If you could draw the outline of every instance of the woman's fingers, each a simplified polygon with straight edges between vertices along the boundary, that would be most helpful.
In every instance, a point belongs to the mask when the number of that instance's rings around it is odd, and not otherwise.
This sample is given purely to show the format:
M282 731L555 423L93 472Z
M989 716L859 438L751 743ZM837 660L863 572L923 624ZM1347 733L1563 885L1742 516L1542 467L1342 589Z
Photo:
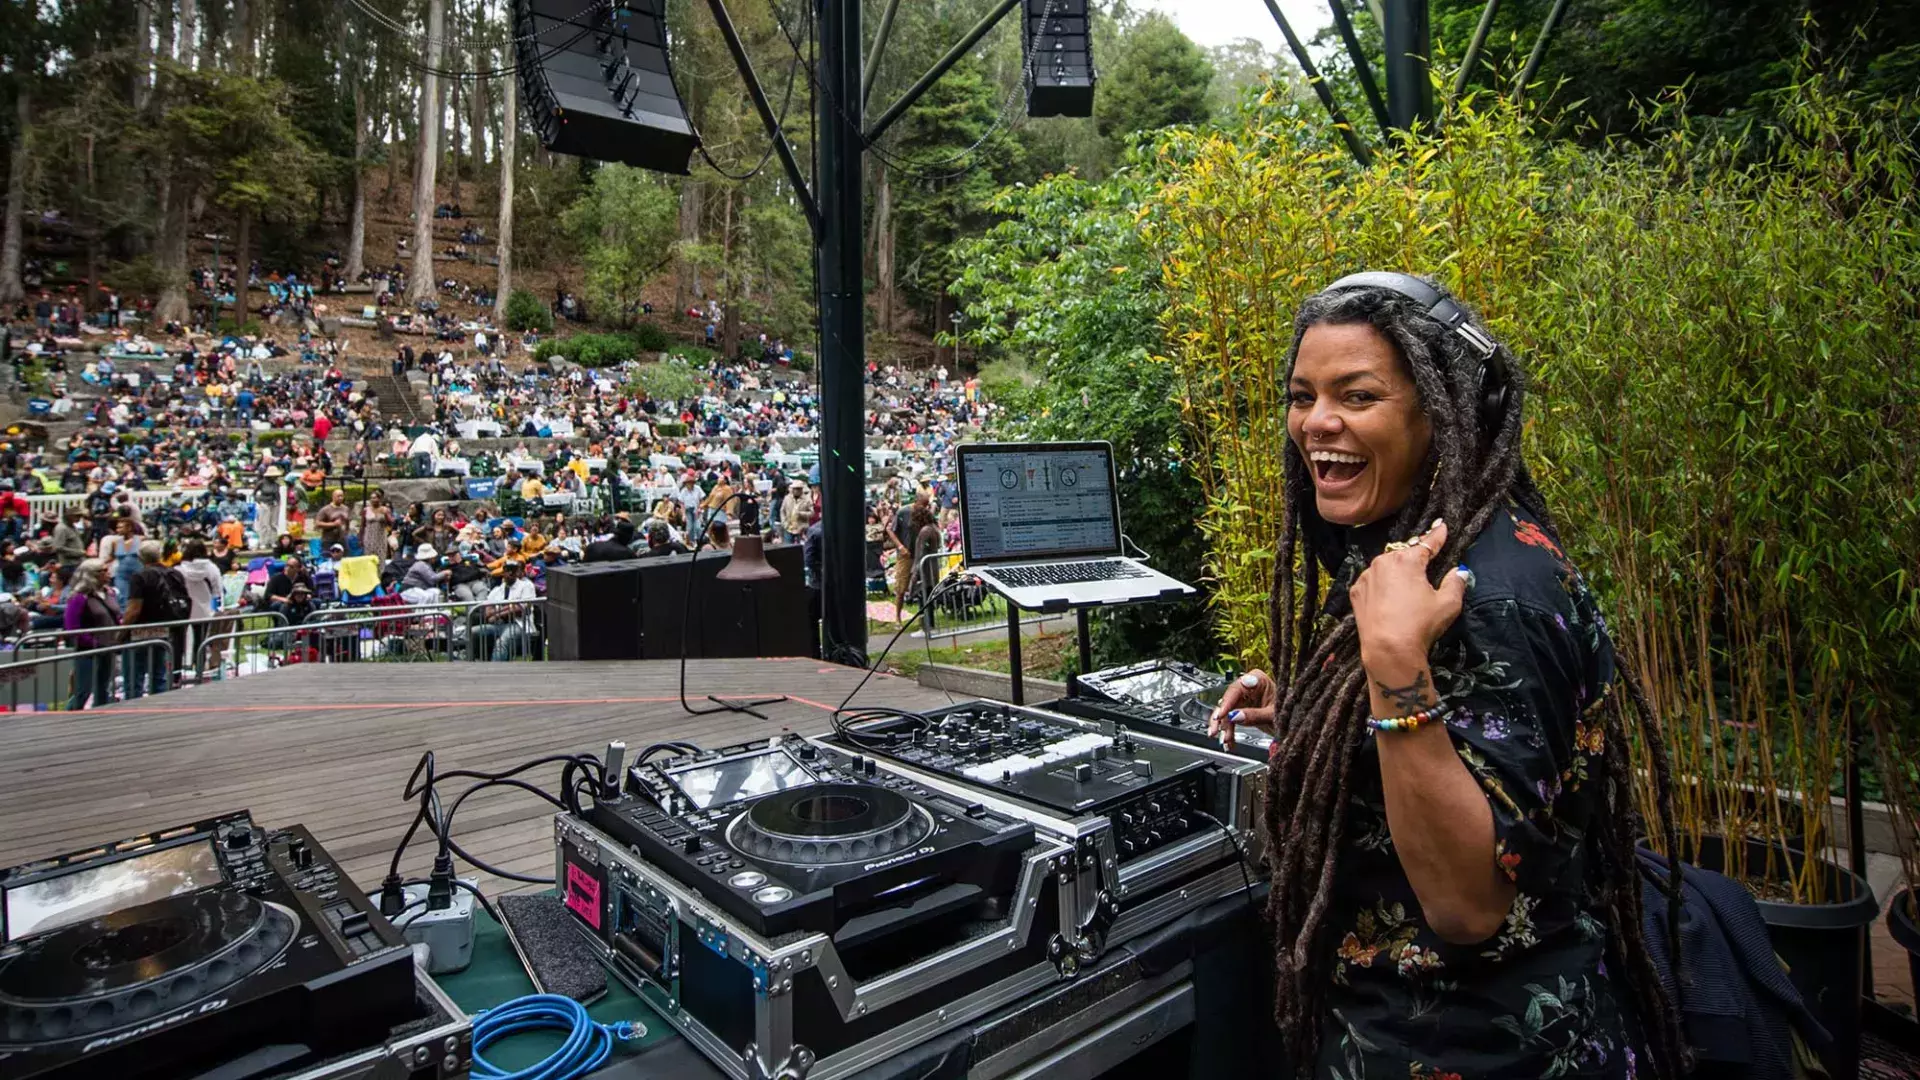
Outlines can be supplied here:
M1228 713L1246 703L1256 703L1264 699L1263 686L1269 681L1264 672L1254 670L1244 674L1229 684L1219 706L1210 714L1208 734L1211 738L1219 733L1219 726Z

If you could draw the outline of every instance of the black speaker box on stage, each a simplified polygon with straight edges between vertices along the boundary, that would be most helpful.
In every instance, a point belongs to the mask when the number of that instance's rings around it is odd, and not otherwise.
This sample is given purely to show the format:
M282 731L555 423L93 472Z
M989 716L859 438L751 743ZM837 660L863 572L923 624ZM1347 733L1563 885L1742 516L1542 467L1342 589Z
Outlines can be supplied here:
M699 143L673 82L665 28L665 0L512 0L518 74L527 121L548 150L603 161L616 161L651 170L685 175Z
M677 659L681 654L683 612L685 619L688 657L818 656L819 652L817 628L804 582L801 545L791 544L766 547L766 562L782 573L778 581L744 583L715 580L730 559L724 552L702 551L695 566L692 555L638 560L642 576L642 650L647 659ZM699 580L688 612L685 593L689 566L694 566Z
M546 622L551 660L642 659L641 560L554 566L547 570L547 603Z
M1029 66L1027 114L1031 117L1060 116L1085 117L1092 116L1096 75L1091 58L1088 0L1023 0L1024 27L1023 40Z

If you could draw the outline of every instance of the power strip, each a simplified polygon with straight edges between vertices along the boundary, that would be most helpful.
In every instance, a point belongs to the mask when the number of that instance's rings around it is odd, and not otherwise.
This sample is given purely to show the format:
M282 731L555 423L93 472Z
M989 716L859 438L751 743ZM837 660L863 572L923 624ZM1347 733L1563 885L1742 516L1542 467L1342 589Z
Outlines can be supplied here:
M436 910L425 910L429 886L423 884L405 887L404 894L406 902L414 906L395 919L407 941L426 946L429 951L427 970L431 975L462 971L471 964L474 940L474 894L456 886L449 907ZM476 879L460 879L467 884L477 886Z

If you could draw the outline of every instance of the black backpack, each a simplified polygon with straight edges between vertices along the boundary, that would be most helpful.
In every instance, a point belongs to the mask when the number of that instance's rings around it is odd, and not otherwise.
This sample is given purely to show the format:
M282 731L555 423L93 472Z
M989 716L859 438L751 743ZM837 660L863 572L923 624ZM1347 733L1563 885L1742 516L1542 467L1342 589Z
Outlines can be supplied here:
M177 569L164 568L160 570L158 594L155 613L158 617L151 620L156 622L177 621L191 618L192 604L183 576Z

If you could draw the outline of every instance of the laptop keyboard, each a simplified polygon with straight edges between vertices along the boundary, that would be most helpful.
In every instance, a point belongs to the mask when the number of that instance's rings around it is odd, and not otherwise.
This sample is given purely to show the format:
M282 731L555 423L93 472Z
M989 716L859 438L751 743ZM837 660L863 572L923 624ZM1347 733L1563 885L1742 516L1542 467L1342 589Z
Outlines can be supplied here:
M993 575L1011 587L1026 587L1072 584L1147 577L1148 572L1133 564L1118 559L1067 563L1047 564L994 568Z

